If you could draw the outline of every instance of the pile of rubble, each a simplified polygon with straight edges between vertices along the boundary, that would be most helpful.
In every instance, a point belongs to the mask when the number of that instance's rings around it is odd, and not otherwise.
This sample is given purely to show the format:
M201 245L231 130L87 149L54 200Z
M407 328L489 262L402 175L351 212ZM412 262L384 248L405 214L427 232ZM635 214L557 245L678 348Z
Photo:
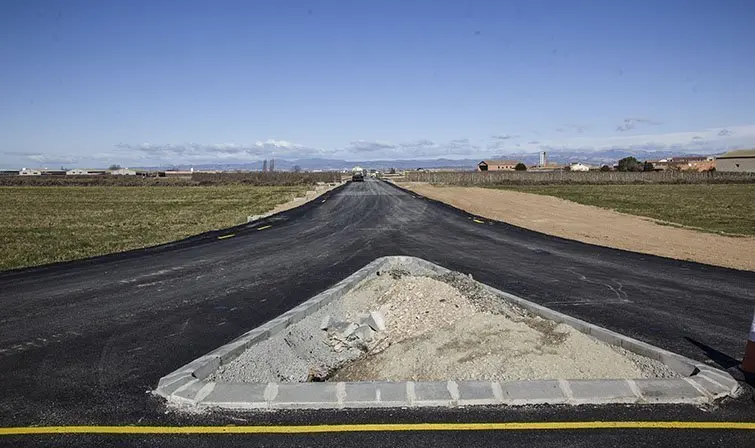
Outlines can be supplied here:
M374 349L383 338L380 337L380 333L386 331L385 318L383 312L379 311L371 311L368 313L362 313L357 316L358 322L344 321L336 321L329 315L324 316L320 325L320 329L327 332L327 336L325 343L332 348L335 352L339 353L349 348L358 348L365 352L375 351Z

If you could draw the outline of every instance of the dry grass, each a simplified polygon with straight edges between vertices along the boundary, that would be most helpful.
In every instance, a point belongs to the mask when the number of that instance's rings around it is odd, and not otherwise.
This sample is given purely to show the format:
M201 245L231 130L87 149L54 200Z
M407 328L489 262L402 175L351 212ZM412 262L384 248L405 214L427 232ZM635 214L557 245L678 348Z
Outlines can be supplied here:
M260 214L305 192L307 187L262 187L239 185L204 187L103 187L99 186L79 187L0 187L0 245L2 249L0 257L0 270L71 260L160 244L215 229L245 223L247 215Z

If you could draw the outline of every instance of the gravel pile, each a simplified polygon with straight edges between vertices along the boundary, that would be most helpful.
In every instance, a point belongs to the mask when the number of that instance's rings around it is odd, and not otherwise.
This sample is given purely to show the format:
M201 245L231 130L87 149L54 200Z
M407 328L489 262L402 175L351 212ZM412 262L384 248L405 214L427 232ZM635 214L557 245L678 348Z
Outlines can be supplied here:
M214 381L235 382L284 382L388 380L393 381L480 380L585 379L672 377L679 376L661 363L601 342L567 325L545 320L493 294L467 276L458 273L424 276L393 268L364 281L346 295L275 336L250 348L234 361L222 367L209 378ZM369 319L371 312L384 319L384 330L379 330Z
M421 335L436 328L450 326L475 313L475 307L451 286L443 282L426 277L408 277L399 277L388 290L375 300L385 316L388 337L386 343L390 345Z
M458 272L450 272L445 274L434 276L433 278L454 288L480 311L495 314L501 314L511 318L518 319L529 316L529 312L513 304L504 300L490 292L477 282L471 277Z
M334 301L278 334L251 347L230 363L222 366L209 377L209 381L232 382L296 382L321 381L325 379L336 369L363 356L383 339L378 337L369 344L345 344L336 348L333 339L333 333L321 328L326 317L334 326L339 323L358 322L375 307L375 297L384 294L395 282L390 275L381 275L363 282L339 300Z

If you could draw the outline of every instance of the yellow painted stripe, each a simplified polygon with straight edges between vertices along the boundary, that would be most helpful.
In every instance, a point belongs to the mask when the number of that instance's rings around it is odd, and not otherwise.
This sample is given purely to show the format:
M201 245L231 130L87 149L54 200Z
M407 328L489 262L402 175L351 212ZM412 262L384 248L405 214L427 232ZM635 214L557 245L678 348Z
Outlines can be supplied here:
M483 223L485 222L483 221L478 219L474 219L474 222L482 224Z
M578 421L576 422L517 422L495 423L438 423L396 424L361 424L270 426L65 426L19 427L0 428L0 435L69 434L288 434L311 433L428 431L450 431L565 430L616 429L675 429L720 430L755 430L755 422L630 421Z
M258 231L267 229L273 226L271 225L266 225L268 226L264 226L257 228Z
M230 238L235 236L235 234L226 234L228 235L219 236L218 239L220 240Z

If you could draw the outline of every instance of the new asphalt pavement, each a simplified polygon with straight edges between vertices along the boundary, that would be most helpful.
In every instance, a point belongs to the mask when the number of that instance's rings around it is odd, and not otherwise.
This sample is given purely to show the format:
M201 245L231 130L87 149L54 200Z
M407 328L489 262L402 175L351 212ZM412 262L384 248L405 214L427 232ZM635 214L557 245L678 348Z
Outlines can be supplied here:
M164 246L74 262L0 273L0 428L92 425L178 427L205 425L275 425L285 431L289 425L398 423L658 421L755 422L755 402L746 383L744 396L705 409L691 406L537 406L503 408L215 413L200 416L175 413L150 393L160 377L291 308L331 286L379 256L413 255L474 276L477 280L573 316L727 370L736 376L755 303L755 274L583 244L476 217L379 181L347 184L306 205L245 226L208 233ZM515 446L676 446L697 443L706 446L755 446L755 431L738 429L672 428L572 428L458 431L438 428L421 431L408 427L394 431L364 431L285 434L123 434L1 435L0 445L101 446L287 446Z

